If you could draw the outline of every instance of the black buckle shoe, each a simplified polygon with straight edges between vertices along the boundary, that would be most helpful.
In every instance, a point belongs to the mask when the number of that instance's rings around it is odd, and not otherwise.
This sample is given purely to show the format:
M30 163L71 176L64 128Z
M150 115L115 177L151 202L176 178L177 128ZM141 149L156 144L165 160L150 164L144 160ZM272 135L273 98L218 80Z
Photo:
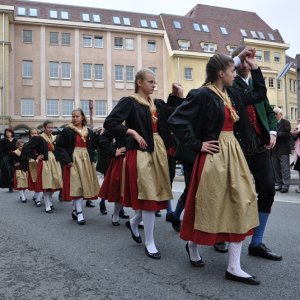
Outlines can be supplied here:
M167 212L166 217L166 222L168 222L172 223L173 219L173 212Z
M135 236L133 233L130 223L130 221L127 221L125 224L127 228L131 231L132 237L132 238L136 243L140 244L142 243L142 239L140 235L139 236Z
M260 281L256 280L257 279L253 276L249 277L241 277L234 275L227 271L226 270L225 277L228 280L235 281L251 285L259 285L260 283Z
M188 247L188 242L187 242L185 247L188 254L191 265L195 267L203 267L205 264L202 259L202 257L200 260L196 261L191 260L190 256L189 245Z
M94 205L93 201L89 200L86 200L86 207L95 207L95 203Z
M112 225L115 226L120 226L120 221L113 221L113 214L112 217Z
M76 210L73 210L72 212L72 216L71 214L73 220L77 220L77 215Z
M84 219L83 219L80 221L78 221L78 217L77 217L77 221L78 225L85 225L85 223L86 223ZM77 216L80 214L82 214L82 211L80 212L75 213L77 214Z
M159 209L158 211L155 211L155 216L157 217L161 217L161 213Z
M179 219L175 219L173 215L172 225L173 229L178 232L180 232L181 226L181 220Z
M101 201L99 205L100 207L100 213L104 215L107 215L107 211L105 203L101 203Z
M161 257L161 256L160 252L152 253L150 253L147 249L145 245L145 251L148 256L153 259L160 259Z
M119 213L119 217L123 219L129 219L129 215L123 210L125 209L121 209Z
M222 253L226 253L228 252L228 248L226 243L224 242L219 242L214 245L214 249L218 252Z
M249 245L248 250L249 255L252 256L256 256L264 258L271 260L277 261L281 261L282 260L282 256L275 253L274 253L269 249L262 243L261 244L255 247Z

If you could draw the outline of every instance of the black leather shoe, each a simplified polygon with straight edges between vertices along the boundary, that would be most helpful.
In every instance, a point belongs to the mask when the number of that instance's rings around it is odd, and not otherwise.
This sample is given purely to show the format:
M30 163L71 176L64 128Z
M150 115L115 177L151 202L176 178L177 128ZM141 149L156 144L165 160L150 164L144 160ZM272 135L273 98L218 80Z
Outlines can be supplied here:
M289 189L287 188L282 188L280 191L280 193L288 193Z
M143 224L139 224L138 227L138 229L144 230L144 225Z
M187 242L185 247L189 257L190 263L193 265L191 266L198 267L203 267L205 264L202 259L202 257L200 260L196 261L191 260L190 256L189 245L188 247L188 242Z
M161 256L160 252L152 253L150 253L147 249L145 245L145 251L148 256L153 259L160 259L161 257Z
M77 217L77 221L78 225L85 225L85 223L86 223L84 219L83 219L80 221L78 221L78 217ZM80 214L82 214L82 211L80 212L75 213L77 214L77 216Z
M86 207L95 207L95 204L92 202L94 201L88 200L86 202Z
M119 213L119 217L123 219L129 219L129 215L123 210L125 209L121 209Z
M72 218L73 220L77 220L77 215L76 210L73 210L72 213Z
M113 221L113 214L112 216L112 225L115 226L120 226L120 222L118 221Z
M216 243L214 246L214 249L218 252L222 253L226 253L228 252L228 248L226 243L224 242L218 242L220 243Z
M140 235L139 236L135 236L132 231L131 224L130 226L130 221L127 221L125 224L127 228L131 231L132 237L132 238L136 243L140 244L142 243L142 239Z
M181 226L181 220L176 219L175 220L173 216L172 225L173 229L178 232L180 232Z
M281 191L282 187L278 186L276 186L275 189L275 191Z
M105 203L100 202L100 206L99 204L100 208L100 213L104 215L107 215L107 211Z
M52 209L48 210L45 209L45 212L48 213L53 213L53 210Z
M251 285L260 285L260 281L256 280L257 279L253 276L251 277L241 277L234 275L227 271L226 270L225 277L228 280L235 281Z
M161 217L161 213L159 209L158 211L155 211L155 216L157 217Z
M13 188L9 188L9 193L13 193L14 192Z
M253 247L249 245L248 250L249 255L252 256L257 256L271 260L280 261L282 260L282 256L275 253L274 253L269 249L262 243L261 244L255 247Z
M168 222L172 223L173 219L173 212L167 212L166 217L166 222Z

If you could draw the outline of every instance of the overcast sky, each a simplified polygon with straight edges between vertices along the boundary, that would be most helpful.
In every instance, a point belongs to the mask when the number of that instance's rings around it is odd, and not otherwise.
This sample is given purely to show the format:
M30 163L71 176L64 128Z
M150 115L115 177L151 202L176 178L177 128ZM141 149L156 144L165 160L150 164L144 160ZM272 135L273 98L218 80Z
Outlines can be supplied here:
M150 1L136 0L56 0L38 0L38 2L58 3L70 5L75 5L113 9L153 14L168 13L166 14L184 15L193 7L197 4L203 4L250 11L257 13L271 28L279 30L286 44L290 44L290 48L287 52L287 54L293 57L300 53L300 1L258 0L253 0L249 1L243 0L186 0L181 1L175 0L152 0Z

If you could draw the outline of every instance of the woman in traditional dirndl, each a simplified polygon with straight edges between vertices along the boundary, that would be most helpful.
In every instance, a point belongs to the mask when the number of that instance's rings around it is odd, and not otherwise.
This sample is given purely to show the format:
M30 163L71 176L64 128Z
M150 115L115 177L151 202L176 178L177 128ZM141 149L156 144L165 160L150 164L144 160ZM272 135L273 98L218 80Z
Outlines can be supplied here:
M63 182L62 197L63 201L73 201L73 205L72 218L80 225L84 225L85 221L82 209L82 200L97 200L100 187L98 180L94 163L94 153L96 146L94 134L87 126L87 120L85 115L81 108L77 108L72 111L72 120L70 124L65 127L57 140L56 147L56 153L58 158L64 167L63 172Z
M255 278L241 269L240 258L243 240L248 236L253 234L253 230L258 224L258 216L256 196L251 176L245 158L237 140L234 135L234 128L238 124L240 112L246 109L245 105L262 101L266 96L266 89L261 71L257 66L253 50L247 49L240 55L251 67L254 86L253 91L241 91L231 88L235 74L235 68L234 63L240 63L240 58L232 59L226 55L217 54L210 58L206 68L207 79L203 87L191 91L182 105L178 107L169 120L173 132L184 144L198 153L194 165L187 198L180 236L187 241L186 248L192 266L201 267L204 263L198 251L198 244L205 245L212 245L223 240L229 242L229 256L228 267L225 275L227 279L255 285L260 283Z

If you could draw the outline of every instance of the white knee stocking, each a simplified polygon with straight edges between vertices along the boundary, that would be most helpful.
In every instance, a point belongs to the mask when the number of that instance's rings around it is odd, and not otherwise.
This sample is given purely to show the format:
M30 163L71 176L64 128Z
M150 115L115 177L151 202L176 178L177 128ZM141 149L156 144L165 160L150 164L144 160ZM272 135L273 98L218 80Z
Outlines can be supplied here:
M119 202L115 202L114 207L114 211L112 217L112 221L114 222L118 222L119 220L119 213L122 207L122 206Z
M45 192L43 193L44 195L45 209L47 211L51 210L49 196L49 192Z
M81 198L82 199L74 200L77 213L77 220L80 221L84 220L84 219L82 211L82 203L83 199Z
M19 190L19 194L22 201L24 201L26 199L25 195L24 190Z
M153 231L154 233L155 214L155 212L153 211L147 211L143 210L142 213L142 217L144 225L145 243L146 249L147 247L148 252L153 253L154 253L158 252L156 247L155 245Z
M130 223L132 231L135 236L139 236L138 227L139 223L142 221L142 210L137 210L136 209L135 214L130 220Z
M197 261L201 260L201 257L198 250L198 244L195 243L191 241L189 241L188 244L190 256L190 259L193 261Z

